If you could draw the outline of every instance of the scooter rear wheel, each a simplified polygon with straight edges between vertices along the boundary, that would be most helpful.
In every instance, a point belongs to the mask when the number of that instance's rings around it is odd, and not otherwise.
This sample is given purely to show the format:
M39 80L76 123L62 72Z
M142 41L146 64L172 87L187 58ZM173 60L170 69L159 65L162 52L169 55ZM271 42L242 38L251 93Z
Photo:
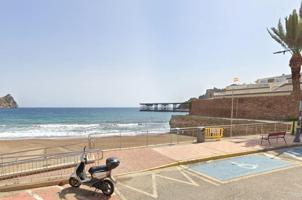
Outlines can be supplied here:
M113 194L114 190L114 183L113 185L112 181L108 180L104 180L102 184L102 188L101 189L104 195L107 196L111 196Z
M73 187L79 187L81 184L76 178L72 177L70 178L69 179L69 185Z

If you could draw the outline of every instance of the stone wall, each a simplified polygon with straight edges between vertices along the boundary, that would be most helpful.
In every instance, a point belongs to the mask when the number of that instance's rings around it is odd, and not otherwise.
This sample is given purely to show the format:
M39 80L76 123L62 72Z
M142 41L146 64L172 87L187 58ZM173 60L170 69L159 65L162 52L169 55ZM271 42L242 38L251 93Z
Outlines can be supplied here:
M286 120L294 118L297 116L297 109L296 105L293 100L292 96L276 96L254 97L244 97L234 98L234 103L233 118L257 119L278 120ZM216 99L198 100L192 101L190 114L195 115L207 116L212 117L220 117L231 118L231 112L232 98L225 98L223 99Z

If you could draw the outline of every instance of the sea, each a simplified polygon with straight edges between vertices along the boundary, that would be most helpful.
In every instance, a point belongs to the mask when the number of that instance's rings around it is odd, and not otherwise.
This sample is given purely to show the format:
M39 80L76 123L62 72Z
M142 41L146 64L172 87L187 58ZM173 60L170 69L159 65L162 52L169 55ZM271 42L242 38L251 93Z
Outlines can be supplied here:
M126 135L136 135L148 133L155 134L163 133L169 131L170 128L169 123L172 114L181 115L186 113L156 112L140 112L138 108L19 108L17 109L0 109L0 139L36 138L53 137L83 137L92 134L103 136L110 136L119 134Z

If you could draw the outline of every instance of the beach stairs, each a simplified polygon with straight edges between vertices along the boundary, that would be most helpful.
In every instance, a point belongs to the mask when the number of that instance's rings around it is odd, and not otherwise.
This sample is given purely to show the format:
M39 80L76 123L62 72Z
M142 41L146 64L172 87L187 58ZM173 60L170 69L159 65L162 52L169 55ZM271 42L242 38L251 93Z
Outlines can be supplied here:
M0 189L8 187L11 185L22 184L30 184L34 182L40 182L52 180L60 180L65 179L73 172L74 168L80 161L80 156L83 151L75 151L73 152L68 152L52 154L35 155L34 157L28 158L28 156L22 158L21 156L16 157L8 156L0 158ZM103 152L98 149L88 149L87 152L88 166L102 159L103 157Z

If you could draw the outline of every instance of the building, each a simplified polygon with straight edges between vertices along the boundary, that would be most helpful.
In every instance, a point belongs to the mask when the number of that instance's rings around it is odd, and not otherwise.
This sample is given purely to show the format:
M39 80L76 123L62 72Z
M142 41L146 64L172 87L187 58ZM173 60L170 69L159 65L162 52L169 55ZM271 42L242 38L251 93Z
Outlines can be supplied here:
M243 97L264 96L273 96L290 95L292 90L292 84L291 75L287 75L283 74L282 76L279 76L259 79L254 82L256 83L250 84L235 84L228 86L223 90L218 92L214 92L214 94L212 98L216 99L218 98L239 97ZM301 87L302 89L302 84Z

